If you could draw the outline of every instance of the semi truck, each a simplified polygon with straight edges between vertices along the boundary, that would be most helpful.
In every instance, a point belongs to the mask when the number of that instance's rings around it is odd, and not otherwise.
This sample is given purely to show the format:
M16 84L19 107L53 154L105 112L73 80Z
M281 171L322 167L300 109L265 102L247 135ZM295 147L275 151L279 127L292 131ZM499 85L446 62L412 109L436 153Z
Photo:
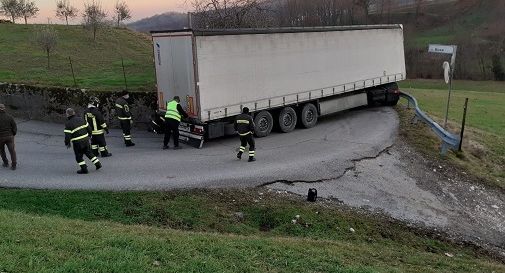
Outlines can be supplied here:
M316 126L319 117L361 106L381 104L394 106L399 98L398 81L406 79L403 29L403 25L369 25L356 26L214 30L189 29L152 32L159 109L162 114L168 102L175 96L181 97L181 104L191 118L182 122L179 129L181 140L201 149L205 140L212 139L235 134L233 124L235 118L245 106L250 109L256 125L255 136L267 137L274 129L287 134L298 127L309 128Z

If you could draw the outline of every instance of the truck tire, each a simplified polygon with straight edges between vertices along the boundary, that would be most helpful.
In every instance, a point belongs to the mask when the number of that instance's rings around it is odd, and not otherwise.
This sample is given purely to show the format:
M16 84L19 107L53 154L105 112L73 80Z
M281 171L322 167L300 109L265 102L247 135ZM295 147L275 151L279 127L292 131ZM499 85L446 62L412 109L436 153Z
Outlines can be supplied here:
M278 121L280 130L284 133L288 133L294 130L296 126L297 122L297 115L295 110L291 107L285 107L285 108L281 110L278 116Z
M261 111L255 116L254 121L256 126L255 129L255 135L260 138L268 136L271 132L273 127L273 118L271 114L267 111Z
M315 105L311 103L307 103L302 109L300 117L300 121L304 128L310 128L314 127L317 123L318 119L318 113L317 109Z

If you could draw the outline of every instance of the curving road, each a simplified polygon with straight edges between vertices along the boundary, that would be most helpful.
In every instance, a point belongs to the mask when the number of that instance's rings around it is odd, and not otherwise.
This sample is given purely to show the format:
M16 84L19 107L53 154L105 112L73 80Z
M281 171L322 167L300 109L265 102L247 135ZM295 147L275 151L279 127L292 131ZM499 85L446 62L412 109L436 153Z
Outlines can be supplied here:
M178 151L170 150L164 152L161 148L162 137L145 132L134 132L134 140L138 146L130 148L123 147L119 131L113 130L108 137L109 147L114 157L101 160L105 168L84 176L75 174L77 167L71 150L67 150L63 143L63 126L35 121L20 122L17 143L19 167L15 172L5 169L0 169L0 187L15 187L61 189L134 190L162 190L178 188L215 187L247 187L263 185L279 181L312 181L332 179L343 175L347 169L353 166L353 161L376 155L381 151L393 144L397 134L398 120L396 112L391 108L384 107L351 111L322 119L319 125L312 129L298 129L288 134L277 133L265 138L257 139L257 162L249 163L245 160L239 161L235 158L238 141L236 137L207 142L202 150L186 147Z

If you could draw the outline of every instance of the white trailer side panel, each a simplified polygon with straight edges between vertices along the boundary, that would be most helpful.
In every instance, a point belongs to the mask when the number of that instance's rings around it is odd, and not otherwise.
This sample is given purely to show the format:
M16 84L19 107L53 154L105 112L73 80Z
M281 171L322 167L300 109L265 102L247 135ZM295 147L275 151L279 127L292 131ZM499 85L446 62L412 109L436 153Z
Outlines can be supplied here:
M351 30L340 31L250 34L211 36L196 36L201 116L202 122L239 113L241 105L254 109L266 108L315 98L405 79L405 65L403 41L403 29L399 28Z
M174 96L179 96L181 100L181 106L186 109L189 115L196 116L198 111L197 106L197 99L195 93L195 70L193 62L193 53L192 32L186 33L162 34L153 34L154 55L155 61L159 109L166 109L166 102L172 100Z

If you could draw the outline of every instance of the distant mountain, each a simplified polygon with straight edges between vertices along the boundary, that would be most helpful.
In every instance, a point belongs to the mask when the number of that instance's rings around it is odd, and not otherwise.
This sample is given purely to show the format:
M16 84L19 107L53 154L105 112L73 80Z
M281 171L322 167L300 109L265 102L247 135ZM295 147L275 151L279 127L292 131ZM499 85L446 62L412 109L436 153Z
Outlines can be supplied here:
M128 24L129 28L139 32L146 32L163 30L176 29L182 29L188 26L188 17L186 13L168 12L165 13L142 19L138 21Z

